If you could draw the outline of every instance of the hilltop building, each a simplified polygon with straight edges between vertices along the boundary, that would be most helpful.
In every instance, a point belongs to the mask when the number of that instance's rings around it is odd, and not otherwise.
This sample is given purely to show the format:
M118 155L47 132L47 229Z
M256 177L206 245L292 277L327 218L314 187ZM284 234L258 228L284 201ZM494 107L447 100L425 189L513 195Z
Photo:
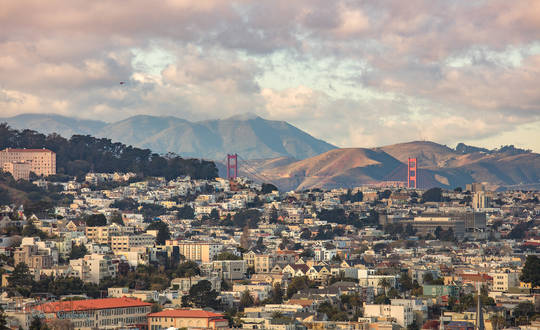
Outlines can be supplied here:
M3 171L11 173L16 180L21 179L29 180L30 172L34 172L36 175L47 176L56 174L56 154L50 150L46 149L18 149L6 148L0 152L0 164Z

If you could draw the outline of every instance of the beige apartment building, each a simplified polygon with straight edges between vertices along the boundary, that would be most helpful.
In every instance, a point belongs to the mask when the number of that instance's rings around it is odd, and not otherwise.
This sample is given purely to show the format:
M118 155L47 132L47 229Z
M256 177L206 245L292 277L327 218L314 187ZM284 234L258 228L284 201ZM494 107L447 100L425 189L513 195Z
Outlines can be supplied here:
M256 273L269 273L275 265L275 256L270 254L257 254L252 251L244 254L243 259L246 261L247 267L253 267Z
M70 260L70 267L71 271L70 276L79 278L85 282L91 282L97 284L99 284L102 279L109 277L113 278L117 275L118 269L118 264L113 261L110 255L92 254L87 254L83 258Z
M111 244L112 237L117 236L133 234L134 232L134 227L125 226L121 226L115 223L108 226L102 226L86 227L85 232L87 238L98 244Z
M28 179L29 173L33 172L38 175L47 176L56 174L56 154L50 150L46 149L18 149L6 148L0 152L0 165L4 171L10 172L16 179ZM28 164L30 166L21 165L22 163ZM29 166L30 167L30 171L27 172ZM25 176L17 178L16 176ZM11 165L5 165L7 164L13 164Z
M13 255L14 259L14 264L25 263L31 270L40 269L49 269L53 267L53 257L47 254L41 253L36 245L24 245L24 246L17 248Z
M218 243L206 242L182 242L174 240L166 240L166 245L179 247L179 253L184 256L188 260L204 262L211 262L217 254L219 254L223 247L223 245Z
M11 173L12 175L15 180L23 179L28 181L30 177L30 173L32 170L31 164L26 162L12 162L8 163L4 163L1 169L5 172Z
M145 234L139 235L131 235L111 236L110 239L111 243L111 247L114 252L127 252L132 251L138 248L143 248L151 246L154 246L155 242L155 237L151 235Z
M519 279L519 273L515 272L494 272L489 274L493 279L492 291L503 292L508 292L509 289L513 287L518 287L520 282Z

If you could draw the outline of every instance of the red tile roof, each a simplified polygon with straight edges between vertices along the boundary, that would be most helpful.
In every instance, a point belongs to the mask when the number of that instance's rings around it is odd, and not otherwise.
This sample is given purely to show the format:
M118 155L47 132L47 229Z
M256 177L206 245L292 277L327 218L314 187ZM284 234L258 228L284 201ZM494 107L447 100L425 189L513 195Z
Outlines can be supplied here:
M45 313L75 311L121 308L132 307L140 307L149 306L153 305L134 298L121 297L123 298L113 298L93 299L74 301L63 301L46 303L33 308Z
M164 310L160 312L148 314L148 317L161 317L182 318L222 318L223 315L207 311L199 310L179 309L174 310Z
M44 149L21 149L11 148L7 148L2 151L7 152L52 152L51 150L43 148Z

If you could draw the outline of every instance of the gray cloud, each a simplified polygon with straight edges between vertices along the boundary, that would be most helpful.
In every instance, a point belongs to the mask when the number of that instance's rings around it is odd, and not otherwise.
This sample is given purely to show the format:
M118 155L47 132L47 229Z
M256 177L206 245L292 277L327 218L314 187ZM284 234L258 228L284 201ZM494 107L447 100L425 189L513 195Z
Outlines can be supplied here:
M9 1L0 7L0 106L5 116L25 112L49 112L113 120L140 113L175 115L195 119L214 118L245 112L255 112L276 119L289 120L313 134L341 145L371 145L426 138L445 143L486 138L511 131L526 123L540 123L539 68L540 3L534 0L452 1L441 0L337 1L318 0L274 1L169 0L150 3L140 0L113 2L75 0L71 1L53 0L49 1ZM161 49L172 57L158 72L148 72L134 65L136 51L149 51ZM289 72L289 66L304 69ZM125 86L119 86L118 81L129 81Z

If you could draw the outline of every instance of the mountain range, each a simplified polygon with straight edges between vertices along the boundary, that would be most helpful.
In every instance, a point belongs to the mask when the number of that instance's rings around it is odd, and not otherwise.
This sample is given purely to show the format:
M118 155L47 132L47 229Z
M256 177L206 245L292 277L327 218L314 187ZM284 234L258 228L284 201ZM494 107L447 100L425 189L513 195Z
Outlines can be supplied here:
M349 148L335 149L311 158L296 160L284 157L273 159L247 162L244 167L249 166L249 173L254 172L267 181L272 182L284 190L319 188L329 189L333 188L354 187L366 184L380 184L407 180L407 158L417 158L418 168L418 188L428 188L436 186L447 188L462 187L471 182L487 182L494 188L504 187L540 189L540 154L508 146L494 150L484 151L474 147L466 146L469 152L463 152L463 143L458 150L429 141L416 141L375 148Z
M0 118L0 122L6 122L12 127L18 129L31 129L43 133L57 133L68 138L74 134L89 135L108 138L112 140L142 148L148 148L155 152L164 154L170 152L175 153L183 157L192 157L210 159L220 161L224 159L228 153L237 153L244 159L260 159L285 156L300 159L311 157L337 147L315 138L303 131L283 121L271 121L252 115L239 115L224 119L193 122L175 117L164 117L141 115L130 117L124 120L108 123L102 121L86 120L50 114L23 114L8 118Z
M184 157L195 157L215 160L218 167L224 173L224 159L227 153L238 153L240 157L240 174L254 179L273 183L283 190L318 188L354 187L364 184L379 184L391 181L406 181L406 162L409 157L418 158L418 185L421 189L436 186L451 188L474 182L486 182L495 187L532 188L540 189L540 154L508 146L493 150L460 144L454 149L447 146L427 141L417 141L374 148L338 148L314 137L284 121L272 121L251 115L242 115L220 120L211 120L192 122L175 117L136 116L112 123L79 119L55 115L26 114L0 120L17 129L31 129L44 133L56 133L68 137L74 134L93 135L148 149L162 154L172 152Z

